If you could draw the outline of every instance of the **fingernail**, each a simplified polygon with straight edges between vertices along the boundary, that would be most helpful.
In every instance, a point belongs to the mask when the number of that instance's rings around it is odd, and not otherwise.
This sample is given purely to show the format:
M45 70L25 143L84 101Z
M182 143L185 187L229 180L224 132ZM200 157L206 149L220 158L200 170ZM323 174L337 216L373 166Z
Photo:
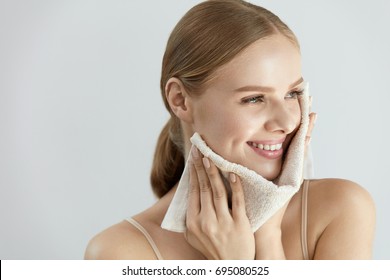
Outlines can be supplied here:
M208 158L204 157L202 158L203 164L207 169L210 168L210 163Z
M230 180L233 184L234 183L236 182L236 175L233 173L231 173L229 174Z
M310 137L309 136L307 143L308 146L310 143L312 138Z
M194 158L197 159L199 157L199 153L197 148L194 146L193 148L192 146L192 151L191 151Z

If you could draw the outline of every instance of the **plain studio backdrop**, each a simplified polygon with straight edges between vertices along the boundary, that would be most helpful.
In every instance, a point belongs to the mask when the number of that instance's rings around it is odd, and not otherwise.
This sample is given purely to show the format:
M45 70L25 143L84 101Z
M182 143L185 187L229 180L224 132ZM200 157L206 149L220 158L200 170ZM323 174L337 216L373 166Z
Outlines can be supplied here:
M187 10L201 1L134 1L124 0L106 1L0 0L0 259L82 259L86 245L90 238L103 229L149 207L155 200L148 180L157 137L168 118L160 96L159 85L161 62L167 39L174 26ZM377 224L373 258L378 259L390 259L390 220L386 214L390 213L389 168L389 134L390 104L389 89L390 67L390 2L386 0L360 1L288 1L254 1L277 14L291 27L300 41L303 57L304 77L310 84L314 110L319 115L313 134L312 144L315 172L317 178L333 177L344 178L357 182L368 190L375 200L377 211Z

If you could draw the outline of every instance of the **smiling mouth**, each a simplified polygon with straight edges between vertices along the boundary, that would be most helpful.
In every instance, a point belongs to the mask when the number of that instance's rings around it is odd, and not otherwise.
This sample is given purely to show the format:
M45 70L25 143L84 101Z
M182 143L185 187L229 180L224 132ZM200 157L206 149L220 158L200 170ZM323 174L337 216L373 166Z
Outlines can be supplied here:
M247 143L253 150L256 154L262 157L270 160L274 160L279 158L283 156L283 150L282 143L274 144L263 144L251 142L247 142Z
M276 144L257 144L253 142L248 142L249 145L256 148L267 151L276 151L281 149L283 144L282 143Z

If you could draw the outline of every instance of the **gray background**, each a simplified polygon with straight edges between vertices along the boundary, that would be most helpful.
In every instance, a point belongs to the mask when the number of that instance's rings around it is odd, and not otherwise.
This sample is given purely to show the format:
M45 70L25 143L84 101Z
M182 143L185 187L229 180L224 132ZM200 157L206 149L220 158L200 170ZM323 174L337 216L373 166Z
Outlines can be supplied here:
M155 201L149 185L149 175L156 139L167 118L159 93L160 64L167 38L174 25L187 10L200 1L102 1L0 0L0 259L81 259L88 240L99 231L146 208ZM278 15L296 32L302 47L305 80L310 81L314 104L312 109L319 113L312 143L316 177L340 177L358 182L372 194L377 206L377 229L374 250L374 259L390 259L390 253L389 200L390 196L388 179L390 151L388 147L390 140L387 121L390 117L389 79L390 67L390 2L385 0L365 1L251 1L262 5Z

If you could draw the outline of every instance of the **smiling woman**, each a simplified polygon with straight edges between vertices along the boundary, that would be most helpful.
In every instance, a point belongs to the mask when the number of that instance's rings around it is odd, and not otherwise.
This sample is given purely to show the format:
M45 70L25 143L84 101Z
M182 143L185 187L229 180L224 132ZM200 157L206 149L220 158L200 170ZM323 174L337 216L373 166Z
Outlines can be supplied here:
M164 102L171 117L161 133L157 144L151 177L152 187L159 200L145 211L107 229L96 236L90 241L85 254L86 259L291 259L339 259L370 258L375 222L374 206L370 196L363 188L353 182L340 179L304 180L301 189L261 227L252 232L245 209L245 200L240 178L234 172L229 175L232 194L227 190L217 168L212 161L191 146L190 137L197 131L214 152L229 161L246 167L272 182L283 172L285 156L301 123L301 110L299 99L304 90L304 80L302 76L300 48L295 35L278 17L264 8L239 0L210 0L197 5L187 12L174 29L168 41L162 65L161 91ZM190 166L191 188L186 224L188 229L184 234L161 229L161 223L174 196L186 162ZM316 117L316 113L310 113L310 122L307 135L309 141Z
M231 61L216 71L215 77L198 97L188 93L190 103L187 110L181 111L182 106L173 107L176 97L174 93L167 97L175 113L190 121L183 123L183 132L184 138L189 137L195 132L200 133L208 145L218 154L222 155L228 160L248 167L268 179L273 180L280 172L282 161L281 154L272 153L272 154L255 149L268 157L259 157L248 143L269 144L284 144L285 149L291 140L293 133L300 123L300 110L297 98L293 93L302 90L301 68L299 49L281 34L275 34L265 40L259 39L246 48ZM180 81L173 77L168 83L167 88L175 82L179 85ZM191 109L192 116L186 118ZM270 71L279 75L270 75ZM190 150L187 146L185 154ZM184 88L177 92L184 92ZM254 88L250 85L258 85ZM295 83L301 81L300 85Z

